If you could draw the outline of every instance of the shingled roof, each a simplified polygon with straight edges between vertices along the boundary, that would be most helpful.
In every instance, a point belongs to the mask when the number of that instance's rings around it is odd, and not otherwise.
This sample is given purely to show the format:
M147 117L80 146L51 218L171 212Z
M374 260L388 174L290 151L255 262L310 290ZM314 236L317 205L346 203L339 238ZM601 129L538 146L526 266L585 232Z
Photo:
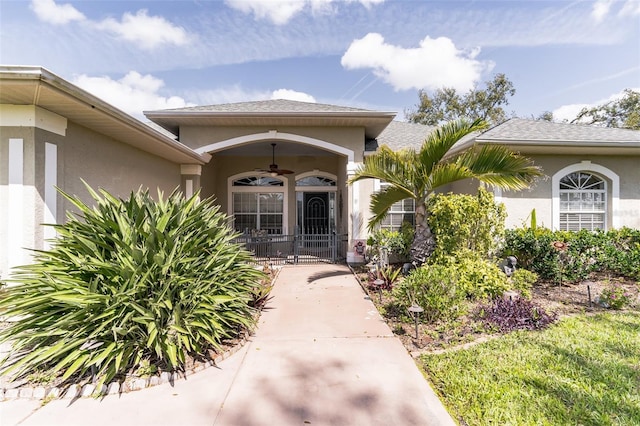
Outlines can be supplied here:
M353 112L372 113L373 111L363 109L324 104L316 103L295 101L282 99L269 100L245 102L189 107L162 110L166 112L172 111L179 112L201 112L224 113L260 113L258 114L269 113L285 114L296 113L307 113L311 114L326 113L338 113Z
M488 141L529 141L533 142L540 141L581 142L585 143L602 142L640 142L640 131L625 129L600 127L589 125L550 122L546 121L513 118L483 133L475 139L479 142Z
M393 119L397 113L370 110L332 105L278 99L271 100L212 105L143 112L149 119L173 134L178 134L180 126L285 126L308 127L361 127L365 129L365 137L372 139L377 137Z
M371 140L366 143L365 151L375 151L380 145L386 145L390 148L395 151L407 148L419 149L427 137L435 128L435 126L429 126L421 124L397 121L392 121L378 137L377 140Z

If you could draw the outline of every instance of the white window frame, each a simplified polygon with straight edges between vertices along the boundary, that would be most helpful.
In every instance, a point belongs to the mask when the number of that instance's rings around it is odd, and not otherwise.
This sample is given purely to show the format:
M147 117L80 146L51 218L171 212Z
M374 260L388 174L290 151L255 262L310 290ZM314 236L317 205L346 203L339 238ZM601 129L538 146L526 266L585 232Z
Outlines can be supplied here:
M414 224L415 222L415 200L414 202L414 207L412 211L403 209L398 211L388 211L387 218L390 215L401 215L403 216L408 214L412 214L414 218ZM379 192L384 186L389 185L384 182L378 179L374 179L374 191ZM383 225L381 222L377 227L381 229L400 230L391 225ZM395 204L402 203L402 207L404 208L404 203L405 199Z
M258 173L253 171L249 172L245 172L233 175L229 177L227 182L228 196L228 208L227 210L229 217L234 218L234 206L233 199L234 193L283 193L283 202L282 235L287 235L288 229L288 179L280 176L273 177L269 176L270 178L279 180L283 182L283 186L233 186L233 181L248 177L263 177Z
M605 218L605 230L609 229L609 222L614 229L619 227L619 216L615 214L618 210L619 203L620 181L619 176L611 170L601 165L592 163L586 160L579 163L570 165L556 172L552 177L552 227L555 231L560 229L560 180L571 173L578 172L584 172L598 175L608 183L606 197L611 199L607 203Z
M608 216L607 213L607 183L605 179L598 175L593 173L582 171L578 171L569 174L560 179L559 186L565 178L574 174L588 175L592 178L597 179L597 183L602 185L601 189L580 188L564 189L559 187L560 205L560 218L559 225L562 230L580 230L584 229L595 230L593 226L597 223L602 223L601 229L606 229ZM584 209L582 203L582 199L585 194L589 194L593 197L598 193L601 197L601 201L603 204L603 209L590 208ZM562 221L562 215L578 215L578 229L570 229L571 222L568 220ZM602 215L602 221L593 222L593 215ZM571 200L572 195L579 195L580 200ZM584 215L591 215L591 220L583 220ZM567 200L563 202L562 197L563 193L567 195ZM561 207L566 202L567 208ZM575 186L580 186L578 181ZM590 225L589 227L582 225Z

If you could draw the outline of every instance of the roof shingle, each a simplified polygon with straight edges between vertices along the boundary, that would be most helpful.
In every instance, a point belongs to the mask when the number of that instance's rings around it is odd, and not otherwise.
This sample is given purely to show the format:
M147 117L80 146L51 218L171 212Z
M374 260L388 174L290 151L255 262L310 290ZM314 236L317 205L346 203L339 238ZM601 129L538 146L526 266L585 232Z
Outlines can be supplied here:
M599 127L591 125L572 124L513 118L485 132L477 137L477 141L543 141L588 142L640 142L640 131L627 129Z
M162 110L165 111L188 112L236 113L333 113L356 112L374 112L369 110L325 104L295 101L282 99L270 100L234 103L200 106Z

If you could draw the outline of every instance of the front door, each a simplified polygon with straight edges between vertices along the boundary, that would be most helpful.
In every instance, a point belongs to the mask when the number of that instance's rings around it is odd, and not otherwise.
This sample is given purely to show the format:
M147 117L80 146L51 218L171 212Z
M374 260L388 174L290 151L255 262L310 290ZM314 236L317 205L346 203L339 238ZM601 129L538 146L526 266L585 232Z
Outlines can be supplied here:
M329 194L325 192L307 192L303 194L303 234L325 234L329 233Z

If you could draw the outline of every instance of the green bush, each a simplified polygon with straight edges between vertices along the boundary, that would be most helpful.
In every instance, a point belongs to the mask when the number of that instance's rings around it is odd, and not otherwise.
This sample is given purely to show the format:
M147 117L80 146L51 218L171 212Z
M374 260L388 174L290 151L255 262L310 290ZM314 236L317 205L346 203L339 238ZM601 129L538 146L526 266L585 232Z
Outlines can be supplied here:
M210 199L198 201L197 195L186 200L177 191L165 199L161 192L155 202L146 190L132 193L128 199L117 199L104 191L98 193L87 187L95 201L95 207L89 207L78 198L62 193L81 212L76 216L69 214L67 224L54 226L59 234L51 250L36 252L33 264L21 267L15 275L14 285L5 289L5 295L0 301L0 310L5 316L16 318L0 334L0 341L13 341L13 355L2 363L2 372L25 378L33 370L59 375L64 380L74 377L85 377L90 372L96 374L99 385L136 368L178 370L182 368L188 356L196 357L221 346L222 340L234 337L253 324L254 309L249 306L253 290L264 274L250 265L250 254L231 242L235 235L227 225L227 218Z
M518 260L519 266L537 273L543 279L554 280L558 282L576 282L588 278L591 273L598 272L620 275L636 279L640 278L640 230L625 228L607 231L591 231L583 230L578 232L554 231L544 228L520 228L506 231L504 248L502 256L514 255ZM558 250L552 245L556 241L566 243L566 249Z
M491 258L495 256L503 239L504 231L504 223L506 215L504 205L495 203L493 195L480 186L477 196L461 194L438 194L429 199L429 223L436 238L436 248L431 258L437 259L449 256L454 256L459 252L473 251L483 258Z
M403 260L409 259L409 253L414 234L414 230L411 224L407 222L404 222L400 231L394 231L387 229L377 229L368 237L367 242L370 257L371 256L378 256L379 251L382 247L386 247L389 254L394 254L399 258Z
M508 280L510 285L510 289L515 290L519 292L521 296L527 299L531 298L531 289L538 279L538 275L534 272L529 271L525 269L516 269Z
M482 299L493 298L502 295L503 292L509 289L509 284L506 276L497 265L488 260L483 259L476 253L468 251L459 252L457 256L450 256L443 259L443 263L447 266L451 274L455 274L458 280L458 285L468 299Z
M456 275L449 266L440 264L418 267L407 277L394 288L393 293L396 302L405 309L415 303L424 309L423 319L428 322L432 322L457 318L464 313L464 305L465 295L458 285Z

